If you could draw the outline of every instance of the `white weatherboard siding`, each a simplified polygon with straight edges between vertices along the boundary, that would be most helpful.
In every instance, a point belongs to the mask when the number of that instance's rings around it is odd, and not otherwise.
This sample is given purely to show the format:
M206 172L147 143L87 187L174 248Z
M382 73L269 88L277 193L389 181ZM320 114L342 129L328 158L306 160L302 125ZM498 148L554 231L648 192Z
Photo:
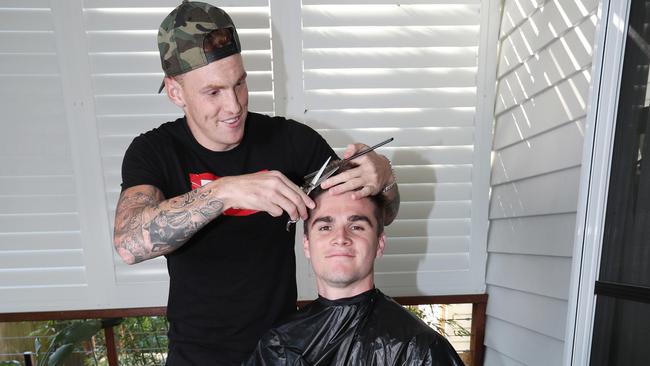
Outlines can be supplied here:
M490 226L488 240L487 290L490 296L486 329L486 365L527 365L554 366L562 363L569 286L587 103L588 99L596 19L597 0L535 1L505 0L500 39L500 54L498 62L492 173L491 179Z

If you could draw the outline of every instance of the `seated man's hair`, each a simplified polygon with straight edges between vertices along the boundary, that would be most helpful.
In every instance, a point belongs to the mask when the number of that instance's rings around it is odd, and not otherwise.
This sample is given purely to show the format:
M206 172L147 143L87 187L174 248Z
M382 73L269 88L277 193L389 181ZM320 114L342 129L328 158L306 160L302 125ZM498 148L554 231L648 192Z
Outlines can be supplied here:
M373 213L377 223L376 231L378 236L384 231L384 214L386 202L381 193L378 194L366 197L373 203L374 207ZM310 198L314 201L328 190L324 190L318 186L309 194ZM309 216L307 220L304 220L303 224L304 234L307 235L308 231L308 224L312 216L313 209L308 209ZM343 172L357 166L355 163L349 163L340 168L339 170L335 175ZM360 188L356 190L362 189Z

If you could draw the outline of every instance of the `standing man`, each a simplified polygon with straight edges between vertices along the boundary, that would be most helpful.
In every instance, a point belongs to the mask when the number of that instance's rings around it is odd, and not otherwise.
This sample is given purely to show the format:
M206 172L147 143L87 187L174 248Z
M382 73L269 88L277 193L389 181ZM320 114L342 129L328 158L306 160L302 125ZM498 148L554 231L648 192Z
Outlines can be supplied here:
M383 221L383 199L379 196L372 196L354 200L347 196L324 194L315 191L316 208L310 210L309 219L304 222L304 254L310 261L315 274L319 297L263 336L245 366L336 365L390 366L396 365L409 366L435 365L442 366L462 366L463 362L448 341L410 312L375 288L374 279L374 259L383 255L385 244Z
M184 111L184 117L164 124L135 138L125 153L122 170L122 190L116 211L114 241L117 252L128 263L132 264L162 255L166 255L170 282L167 316L170 323L168 365L237 365L251 352L259 337L279 319L295 310L296 295L294 243L295 230L286 231L287 219L307 218L307 208L314 208L314 202L298 188L303 176L319 168L334 152L315 131L295 121L248 112L248 92L237 31L230 17L222 10L205 3L184 1L163 20L159 29L158 42L166 89L169 99ZM329 179L321 186L356 199L380 192L391 204L387 213L387 223L395 217L399 204L399 196L388 159L373 152L354 160L359 166ZM365 145L357 144L348 147L343 157L350 156Z

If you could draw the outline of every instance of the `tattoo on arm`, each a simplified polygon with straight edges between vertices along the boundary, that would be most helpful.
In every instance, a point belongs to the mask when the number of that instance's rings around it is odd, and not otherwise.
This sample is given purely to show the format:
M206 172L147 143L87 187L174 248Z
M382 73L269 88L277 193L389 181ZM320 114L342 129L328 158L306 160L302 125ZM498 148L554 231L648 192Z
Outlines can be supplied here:
M178 248L209 222L223 213L223 202L210 196L211 190L203 187L165 201L161 191L154 187L129 194L123 193L118 203L116 212L115 239L115 245L121 256L129 263L135 263L174 251Z
M146 206L152 206L163 199L162 194L158 189L151 189L145 193L139 191L133 194L129 194L128 191L122 192L116 208L116 213L114 235L114 240L117 251L127 263L136 263L141 261L147 259L142 228L143 222L143 212Z

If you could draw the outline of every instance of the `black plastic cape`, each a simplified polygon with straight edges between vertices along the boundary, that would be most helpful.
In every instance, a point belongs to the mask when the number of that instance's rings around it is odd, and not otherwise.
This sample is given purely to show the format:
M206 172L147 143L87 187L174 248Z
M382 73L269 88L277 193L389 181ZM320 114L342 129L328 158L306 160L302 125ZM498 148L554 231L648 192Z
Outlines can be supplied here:
M412 365L461 366L463 362L448 341L423 322L400 305L375 288L354 297L332 301L321 297L300 310L281 325L267 332L260 341L251 357L244 365L248 366L279 365L322 366L337 365L375 365L379 366Z

